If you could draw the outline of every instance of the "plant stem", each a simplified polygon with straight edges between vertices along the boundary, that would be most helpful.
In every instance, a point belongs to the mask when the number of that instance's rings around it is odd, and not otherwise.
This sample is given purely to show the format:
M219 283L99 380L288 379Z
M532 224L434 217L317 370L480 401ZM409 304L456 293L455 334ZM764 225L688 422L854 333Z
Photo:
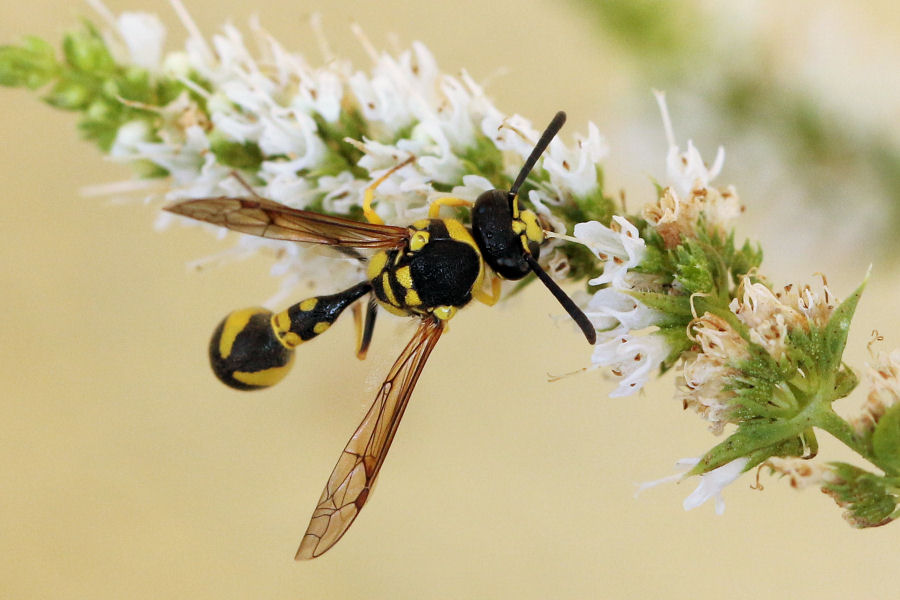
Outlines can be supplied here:
M862 457L879 468L886 472L890 472L876 459L867 442L859 437L853 430L848 422L835 413L831 406L826 404L818 404L813 417L815 426L827 432L853 450Z

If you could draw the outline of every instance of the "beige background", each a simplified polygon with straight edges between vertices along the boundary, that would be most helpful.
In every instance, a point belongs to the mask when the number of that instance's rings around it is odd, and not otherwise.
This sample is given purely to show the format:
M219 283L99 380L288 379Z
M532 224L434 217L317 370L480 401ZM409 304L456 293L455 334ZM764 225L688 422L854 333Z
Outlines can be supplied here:
M185 262L221 249L221 243L196 230L153 231L154 208L79 196L80 187L128 177L75 135L73 117L47 108L22 91L0 90L0 159L5 207L0 216L0 453L0 598L763 598L897 598L900 524L861 533L846 526L829 499L814 491L799 494L767 477L763 493L749 488L750 476L728 489L726 515L716 518L710 505L685 514L680 504L694 484L668 485L632 499L633 483L668 474L676 458L700 454L714 442L702 423L671 400L671 378L653 384L640 397L611 400L611 385L594 373L548 384L545 374L572 370L587 362L588 350L568 328L557 328L546 315L559 312L552 299L536 287L499 309L473 308L457 318L431 359L404 420L374 499L344 540L324 558L300 565L291 559L322 486L343 444L410 329L382 320L368 361L352 359L353 330L349 319L300 354L295 372L276 390L248 395L226 390L208 372L204 348L217 319L233 308L259 303L277 288L264 258L197 275L186 270ZM571 113L567 136L593 118L604 131L617 131L616 85L630 80L614 51L606 51L587 20L557 3L469 2L255 3L253 9L287 47L316 52L304 19L313 9L322 11L333 46L365 63L346 23L358 20L378 45L393 31L402 42L424 39L448 72L465 66L480 80L508 67L489 87L500 108L542 121L560 107ZM766 227L744 224L743 230L766 244L768 271L777 281L805 281L825 269L836 293L845 297L870 262L865 243L851 249L825 245L798 261L794 239L768 238ZM897 346L897 277L878 264L851 338L850 360L859 366L870 331L876 327ZM34 32L55 41L80 13L59 1L5 2L0 10L0 41ZM644 175L660 172L664 148L660 131L657 155L609 171L610 189L626 188L633 203L653 193ZM195 0L190 9L206 33L228 18L243 25L252 10L236 0ZM164 2L115 2L113 10L141 8L165 15L174 45L182 39ZM870 22L882 34L897 25L896 15L887 9ZM766 209L745 196L752 222L765 223ZM837 457L835 446L823 437L823 455ZM783 3L763 3L752 10L783 10ZM802 28L803 10L787 14Z

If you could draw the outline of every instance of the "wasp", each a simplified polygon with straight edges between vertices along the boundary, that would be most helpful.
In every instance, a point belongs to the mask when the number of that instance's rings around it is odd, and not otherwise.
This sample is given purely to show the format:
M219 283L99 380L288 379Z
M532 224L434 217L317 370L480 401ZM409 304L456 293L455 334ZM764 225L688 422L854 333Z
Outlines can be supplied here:
M292 366L295 348L327 330L344 309L370 294L357 352L362 357L370 342L378 305L391 313L418 318L418 328L391 368L368 411L343 450L321 496L295 556L296 560L316 558L333 546L350 527L368 499L423 367L451 318L474 298L490 306L500 298L500 278L516 281L534 272L574 320L592 345L597 333L586 316L537 263L545 234L535 213L520 206L517 193L541 155L565 122L565 112L558 112L541 136L509 190L494 189L481 194L474 203L456 198L441 198L431 204L428 217L405 227L386 225L371 207L376 186L402 164L365 189L363 207L365 222L294 209L260 197L220 197L193 199L170 205L165 210L247 234L274 239L331 246L364 260L361 248L376 251L368 260L366 280L335 294L307 298L276 314L260 307L232 311L215 329L208 350L213 373L225 384L241 390L263 389L280 381ZM438 218L442 205L471 207L471 228L454 218ZM491 292L484 291L485 278L491 277Z

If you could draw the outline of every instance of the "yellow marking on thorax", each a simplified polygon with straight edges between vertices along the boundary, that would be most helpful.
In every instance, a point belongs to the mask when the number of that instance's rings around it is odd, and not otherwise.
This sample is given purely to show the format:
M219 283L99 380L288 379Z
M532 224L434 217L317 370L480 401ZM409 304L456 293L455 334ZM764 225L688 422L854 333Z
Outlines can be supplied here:
M413 283L409 265L399 268L394 271L394 274L398 282L405 288L409 290L413 289Z
M227 359L232 350L235 339L246 327L253 316L261 312L269 312L264 309L257 307L252 307L235 311L228 315L225 321L219 342L219 354L223 359Z
M398 306L398 303L391 286L389 275L386 271L382 277L382 282L381 282L384 293L390 303L395 306Z
M478 258L479 270L471 289L480 289L483 282L485 272L484 261L480 250L469 231L462 223L455 219L444 219L443 221L451 238L457 241L462 242L470 246L475 252Z
M369 280L374 280L381 274L387 262L387 254L383 250L372 256L369 261L367 269L367 275Z
M469 232L462 223L455 219L448 218L443 220L443 222L449 234L453 239L467 244L473 247L477 250L478 249L477 245Z
M409 247L411 251L417 251L422 249L428 242L430 238L429 232L425 231L416 231L412 235L409 242Z
M421 304L421 300L416 290L412 289L408 289L406 293L405 300L405 304L408 306L417 306Z
M410 316L410 311L403 309L398 306L391 305L383 302L379 300L379 304L389 312L392 314L399 316Z
M438 306L433 309L434 316L443 321L451 319L457 312L457 308L453 306Z

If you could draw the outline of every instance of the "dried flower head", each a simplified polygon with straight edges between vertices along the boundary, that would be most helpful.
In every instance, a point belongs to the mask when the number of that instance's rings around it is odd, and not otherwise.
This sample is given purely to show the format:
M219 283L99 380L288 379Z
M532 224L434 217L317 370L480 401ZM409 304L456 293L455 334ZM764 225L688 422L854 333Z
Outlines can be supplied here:
M736 395L732 385L736 378L742 375L739 365L750 358L749 345L732 327L726 320L709 312L692 322L690 328L695 342L699 349L685 354L681 374L678 378L676 398L681 400L685 409L691 408L711 423L710 428L715 434L721 434L726 423L730 422L729 413Z
M787 477L792 488L800 490L812 487L820 487L825 483L834 479L834 474L828 466L804 458L794 457L773 457L764 462L765 466L784 477Z
M900 403L900 349L895 349L890 352L880 352L875 357L874 364L868 365L864 373L864 378L869 388L869 392L858 414L849 419L850 424L858 435L863 436L871 434L888 409Z

